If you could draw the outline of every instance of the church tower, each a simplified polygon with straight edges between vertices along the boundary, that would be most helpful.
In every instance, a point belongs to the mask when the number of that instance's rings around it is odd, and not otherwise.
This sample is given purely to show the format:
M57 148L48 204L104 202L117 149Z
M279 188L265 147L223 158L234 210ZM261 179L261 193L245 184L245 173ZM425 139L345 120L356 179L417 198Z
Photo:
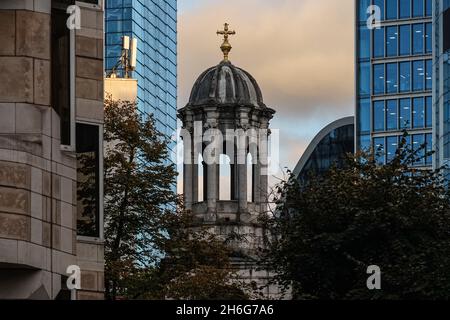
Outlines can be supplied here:
M264 247L264 232L259 217L268 211L268 153L269 123L276 112L264 104L261 90L252 75L231 63L228 58L231 47L227 37L236 34L225 25L224 30L216 33L225 36L221 48L224 58L219 64L204 71L194 84L188 104L177 113L183 124L182 136L184 144L184 202L186 210L192 213L197 224L211 229L215 234L233 239L230 243L233 249L232 264L237 269L243 280L261 285L268 281L269 275L264 271L257 271L256 258L257 251ZM273 296L272 290L268 287L263 294Z

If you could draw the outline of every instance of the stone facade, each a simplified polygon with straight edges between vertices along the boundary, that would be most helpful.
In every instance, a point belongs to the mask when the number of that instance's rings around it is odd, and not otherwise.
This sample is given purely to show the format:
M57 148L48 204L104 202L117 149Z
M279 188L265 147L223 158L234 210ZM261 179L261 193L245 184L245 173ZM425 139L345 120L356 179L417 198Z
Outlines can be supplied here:
M78 293L78 299L102 299L104 288L103 282L104 266L102 235L93 239L77 237L77 165L75 149L61 148L59 116L52 107L51 44L52 0L1 0L0 5L0 118L0 299L57 299L64 288L67 266L80 265L82 272L82 289ZM76 57L75 102L76 120L102 125L103 117L103 10L81 8L82 28L76 31L74 48Z

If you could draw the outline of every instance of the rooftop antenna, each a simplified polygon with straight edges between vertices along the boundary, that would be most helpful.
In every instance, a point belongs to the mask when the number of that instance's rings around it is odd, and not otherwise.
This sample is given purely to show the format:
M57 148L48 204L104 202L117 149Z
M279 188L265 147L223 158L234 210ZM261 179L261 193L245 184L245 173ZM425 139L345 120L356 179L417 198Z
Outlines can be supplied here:
M124 78L131 78L131 72L136 70L137 62L137 39L132 37L131 41L129 36L122 36L122 52L121 56L119 60L107 76L109 78L117 78L117 69L122 66L124 69Z

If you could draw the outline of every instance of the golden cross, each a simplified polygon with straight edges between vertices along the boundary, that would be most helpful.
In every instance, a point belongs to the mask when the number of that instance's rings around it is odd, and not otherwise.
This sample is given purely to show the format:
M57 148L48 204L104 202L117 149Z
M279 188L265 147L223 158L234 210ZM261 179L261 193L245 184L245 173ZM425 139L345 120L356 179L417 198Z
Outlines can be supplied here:
M229 30L229 25L230 24L226 23L224 25L224 30L220 31L217 31L217 35L223 35L224 37L223 41L224 41L220 47L223 53L224 57L224 61L228 61L228 57L230 50L231 52L232 47L228 40L229 35L235 35L236 33L234 30L232 31Z

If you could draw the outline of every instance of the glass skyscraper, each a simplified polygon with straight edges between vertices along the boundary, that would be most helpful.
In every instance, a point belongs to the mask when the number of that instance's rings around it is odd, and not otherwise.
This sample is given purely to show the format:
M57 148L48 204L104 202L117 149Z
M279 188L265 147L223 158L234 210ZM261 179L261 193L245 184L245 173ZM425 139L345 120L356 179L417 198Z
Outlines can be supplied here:
M311 174L320 176L326 173L334 165L341 169L344 165L347 154L354 152L355 131L354 124L354 117L347 117L333 122L319 132L309 145L303 154L293 172L294 176L296 176L299 182L303 184L309 181Z
M177 124L176 116L177 104L177 0L106 0L105 17L105 66L107 74L115 66L121 55L123 35L138 39L137 67L132 77L138 79L138 109L145 114L153 114L156 121L156 126L158 130L171 137L176 130ZM118 75L123 75L123 70L118 70ZM171 151L176 147L172 144Z
M434 60L434 66L433 73L434 75L433 90L435 113L435 118L434 122L435 126L433 131L436 141L435 152L436 166L449 165L450 159L450 61L449 57L450 53L450 0L434 0L433 17L434 52L433 56Z
M417 149L426 142L428 150L433 148L433 130L434 126L433 101L433 14L433 0L356 0L356 149L366 149L372 146L380 151L378 162L384 163L394 157L403 130L407 130L410 134L408 143ZM380 26L375 28L367 22L372 12L368 7L374 5L379 8L381 15ZM433 157L428 157L414 164L419 167L430 168L433 164Z

